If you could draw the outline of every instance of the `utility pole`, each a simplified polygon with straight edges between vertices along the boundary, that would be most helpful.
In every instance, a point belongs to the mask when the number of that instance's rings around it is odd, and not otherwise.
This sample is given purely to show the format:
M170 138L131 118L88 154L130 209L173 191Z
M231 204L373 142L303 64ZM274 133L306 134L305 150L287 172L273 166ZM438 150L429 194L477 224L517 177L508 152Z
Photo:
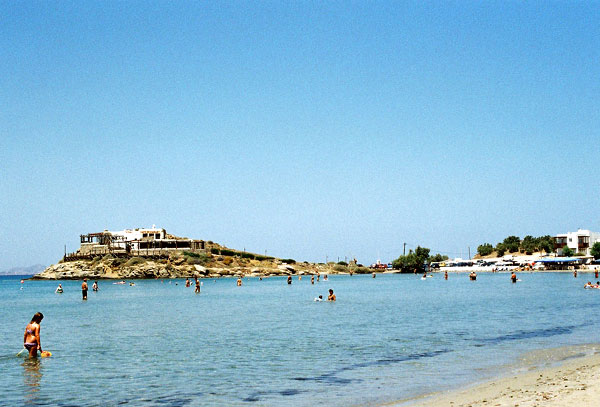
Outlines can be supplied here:
M403 255L405 255L406 243L403 243Z
M470 245L468 248L469 260L471 260L470 247Z

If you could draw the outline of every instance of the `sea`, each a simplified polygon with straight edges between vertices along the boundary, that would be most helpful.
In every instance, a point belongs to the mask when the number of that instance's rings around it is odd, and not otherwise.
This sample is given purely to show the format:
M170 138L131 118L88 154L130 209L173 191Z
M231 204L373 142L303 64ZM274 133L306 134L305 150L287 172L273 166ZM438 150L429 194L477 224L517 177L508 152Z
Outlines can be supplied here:
M396 401L407 401L424 394L452 389L531 368L531 364L555 363L560 356L552 349L598 343L600 290L582 288L594 274L546 273L518 273L520 281L513 285L507 273L482 273L472 282L466 273L451 273L447 281L440 273L423 280L420 275L381 274L374 278L369 275L333 275L312 285L308 276L294 276L290 286L283 277L245 278L240 288L234 278L202 279L201 294L185 286L185 279L135 280L135 285L117 285L111 280L98 280L99 292L88 291L88 301L82 301L80 281L61 281L65 293L55 294L58 281L24 280L14 276L0 276L0 406L297 406L376 406ZM15 355L22 349L24 328L37 311L44 313L41 336L42 348L52 352L52 357L33 360ZM329 289L335 290L337 302L316 302L318 295L326 297Z

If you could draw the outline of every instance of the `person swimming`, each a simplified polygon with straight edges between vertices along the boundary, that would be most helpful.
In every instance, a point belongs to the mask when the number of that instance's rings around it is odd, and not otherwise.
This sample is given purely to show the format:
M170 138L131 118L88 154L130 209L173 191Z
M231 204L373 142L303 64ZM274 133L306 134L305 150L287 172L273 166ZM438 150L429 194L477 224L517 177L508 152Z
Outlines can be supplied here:
M40 326L41 322L44 317L41 312L37 312L32 318L30 322L26 327L24 335L24 346L29 352L29 356L36 359L38 350L42 353L42 348L41 344L40 333L41 328Z
M475 271L472 271L469 276L470 280L472 281L476 281L477 277L477 273L476 275Z
M190 287L191 285L191 284L188 278L186 278L185 287Z
M319 302L323 301L323 297L324 296L320 295L314 299L315 302Z
M55 293L63 293L63 289L61 284L59 283L58 287L56 288Z

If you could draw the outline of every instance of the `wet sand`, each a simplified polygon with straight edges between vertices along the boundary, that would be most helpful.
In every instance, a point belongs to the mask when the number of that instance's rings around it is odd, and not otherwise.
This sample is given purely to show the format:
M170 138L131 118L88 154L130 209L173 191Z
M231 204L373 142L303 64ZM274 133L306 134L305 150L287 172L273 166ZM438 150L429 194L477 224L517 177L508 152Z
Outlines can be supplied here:
M573 407L600 406L600 346L594 344L591 348L587 345L587 354L591 350L594 354L583 356L577 353L577 347L570 348L570 352L576 356L569 356L558 365L541 368L531 366L528 371L491 381L464 389L424 396L420 398L390 404L390 406L417 407L469 407L512 406L527 407L540 406ZM565 351L558 348L557 353Z

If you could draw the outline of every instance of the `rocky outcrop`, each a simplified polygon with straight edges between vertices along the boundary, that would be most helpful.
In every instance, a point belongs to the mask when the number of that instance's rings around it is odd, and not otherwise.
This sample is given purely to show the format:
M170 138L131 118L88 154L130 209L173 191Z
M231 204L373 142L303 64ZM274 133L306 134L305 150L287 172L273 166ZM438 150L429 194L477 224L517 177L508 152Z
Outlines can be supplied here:
M32 278L37 279L75 279L79 280L84 278L93 279L136 279L209 277L214 278L237 276L281 276L307 274L336 274L340 272L326 265L305 263L291 265L283 263L277 259L268 261L251 260L235 257L226 257L206 255L202 258L185 256L179 252L167 259L154 260L139 257L129 258L114 258L107 256L90 260L81 260L61 262L48 267L42 272Z

